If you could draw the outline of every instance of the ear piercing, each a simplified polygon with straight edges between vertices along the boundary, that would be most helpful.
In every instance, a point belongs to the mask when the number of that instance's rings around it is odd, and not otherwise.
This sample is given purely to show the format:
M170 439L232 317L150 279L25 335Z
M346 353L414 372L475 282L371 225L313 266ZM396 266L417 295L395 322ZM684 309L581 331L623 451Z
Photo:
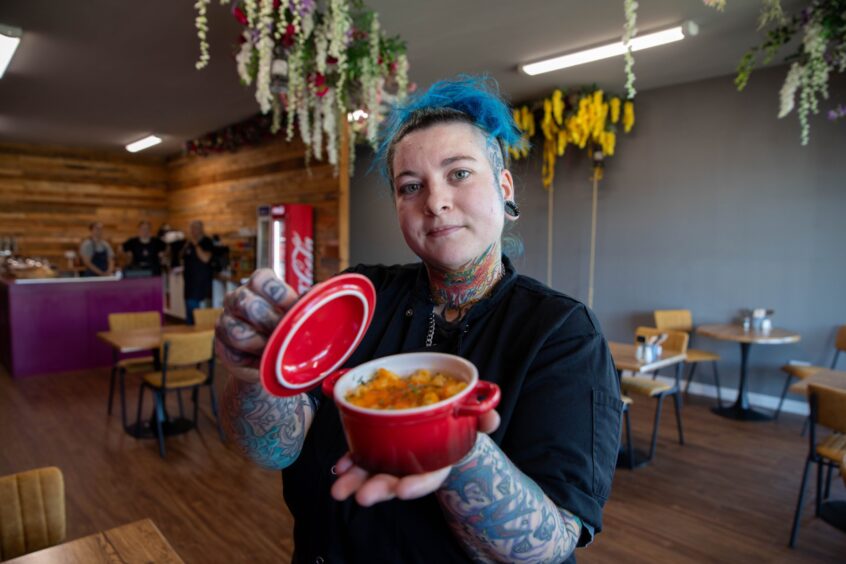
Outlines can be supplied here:
M516 219L520 215L520 211L518 205L512 200L506 200L504 204L505 208L505 213L510 216Z

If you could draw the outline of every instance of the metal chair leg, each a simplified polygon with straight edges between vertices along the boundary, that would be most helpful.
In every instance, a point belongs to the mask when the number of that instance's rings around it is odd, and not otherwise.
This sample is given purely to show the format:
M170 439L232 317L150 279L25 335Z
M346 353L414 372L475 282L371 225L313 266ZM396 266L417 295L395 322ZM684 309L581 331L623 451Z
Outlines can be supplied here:
M628 469L635 469L635 462L634 458L635 454L631 437L631 432L630 413L628 407L624 412L625 427L626 437L626 446L628 461Z
M677 421L678 432L679 438L679 444L684 446L684 438L682 421L681 414L681 402L680 393L678 390L673 396L675 408L675 412Z
M687 395L689 394L689 388L698 364L699 363L691 363L690 368L686 381L684 393Z
M817 486L816 490L815 511L815 516L819 518L822 502L822 484L823 466L823 462L818 456L817 461Z
M720 382L718 369L717 365L717 361L713 361L712 364L717 395L717 403L718 403L717 407L720 408L722 407L721 392L721 386Z
M806 486L809 468L812 461L809 457L806 461L801 482L799 495L795 512L788 547L794 548L798 534L800 517Z
M783 404L791 382L792 377L789 373L786 376L785 382L782 393L780 397L779 403L775 412L773 416L774 420L777 420L779 416L782 409Z
M110 379L109 394L107 410L107 414L110 415L112 414L112 408L114 391L116 375L117 367L113 366L111 370Z
M198 393L199 387L194 387L192 391L193 413L193 424L196 429L198 420Z
M182 394L182 390L180 388L177 392L178 401L180 418L184 418L184 411Z
M213 385L209 385L210 397L212 411L215 418L215 421L221 441L225 441L225 436L220 422L220 418L218 410L216 395ZM626 410L626 417L628 417L628 410Z
M163 391L156 391L154 394L156 404L155 415L160 456L164 459L166 455L165 450L163 424L165 418L163 405L165 400Z
M140 437L141 431L141 416L143 404L143 400L144 392L146 387L143 382L139 390L139 394L137 408L135 428L135 432L136 438Z
M661 414L664 396L658 396L657 402L654 422L654 426L649 454L648 461L652 460L656 449L658 432L659 428Z
M823 499L827 500L830 495L830 490L834 465L827 463L827 474L826 479L825 490L823 495Z

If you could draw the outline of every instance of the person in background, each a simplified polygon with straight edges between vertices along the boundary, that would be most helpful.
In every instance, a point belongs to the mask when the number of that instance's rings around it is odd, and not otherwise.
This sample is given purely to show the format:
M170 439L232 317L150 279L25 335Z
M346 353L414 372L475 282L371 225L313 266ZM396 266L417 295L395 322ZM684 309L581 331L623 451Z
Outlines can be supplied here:
M154 277L161 275L161 254L165 251L166 246L160 238L151 235L151 225L149 221L143 220L138 224L138 236L129 239L123 243L122 248L123 252L128 254L130 259L127 265L128 269L149 270Z
M101 222L92 222L89 226L90 236L82 241L79 250L79 254L83 264L86 268L82 275L87 277L100 276L109 276L114 274L115 270L115 266L114 253L112 247L102 237L103 226Z
M183 267L185 304L186 308L186 322L190 325L194 325L193 310L203 305L206 300L211 300L212 290L213 272L211 262L213 251L213 241L204 232L204 226L202 221L197 220L192 222L189 229L189 236L181 250L180 254Z

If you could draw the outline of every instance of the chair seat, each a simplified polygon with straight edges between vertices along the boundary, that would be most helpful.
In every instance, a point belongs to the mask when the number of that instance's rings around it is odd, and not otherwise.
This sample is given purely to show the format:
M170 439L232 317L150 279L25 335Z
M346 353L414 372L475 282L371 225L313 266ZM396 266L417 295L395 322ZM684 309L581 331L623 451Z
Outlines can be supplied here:
M620 397L625 407L626 406L627 407L633 403L633 399L630 397L624 395Z
M649 378L626 376L621 379L622 389L624 393L653 397L665 392L672 390L674 386L658 380L653 380Z
M686 353L686 358L685 362L689 364L703 362L714 362L720 360L720 355L712 352L696 349L688 349Z
M193 368L186 368L184 369L169 370L167 376L166 389L172 389L189 387L201 384L207 379L207 375L201 371ZM144 380L147 384L157 388L162 388L162 372L145 373Z
M816 450L819 455L833 462L840 463L843 461L846 456L846 435L835 433L827 438L817 445Z
M804 380L813 374L823 369L824 367L808 365L788 364L781 367L781 370L796 378Z
M155 370L154 361L153 356L145 356L141 357L129 358L118 360L117 367L122 369L129 373L148 372Z

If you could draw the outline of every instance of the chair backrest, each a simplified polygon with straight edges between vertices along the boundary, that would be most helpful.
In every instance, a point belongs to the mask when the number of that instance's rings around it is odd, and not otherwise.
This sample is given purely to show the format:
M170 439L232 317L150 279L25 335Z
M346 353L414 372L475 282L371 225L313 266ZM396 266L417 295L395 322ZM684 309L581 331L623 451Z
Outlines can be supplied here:
M654 310L654 317L655 327L662 330L671 330L682 331L690 333L693 329L692 315L690 310L678 309L680 310Z
M202 308L193 310L194 322L195 327L203 329L214 329L216 324L217 320L223 312L223 308Z
M118 331L157 327L161 326L161 317L159 311L146 311L144 312L120 313L113 313L108 315L109 329L112 331Z
M9 559L61 543L66 537L66 520L64 483L61 469L54 467L46 467L0 477L0 560Z
M214 330L204 330L194 332L169 334L164 339L162 347L162 360L168 368L176 366L194 365L213 360L213 348Z
M846 390L838 389L808 382L808 392L812 408L812 412L814 419L814 423L821 425L840 433L846 433Z
M835 346L838 350L846 352L846 325L842 325L838 330L835 341Z
M636 337L643 336L647 338L658 335L667 334L667 338L662 345L662 349L686 353L688 347L689 337L688 333L683 331L669 330L665 330L649 327L638 327L635 333Z

